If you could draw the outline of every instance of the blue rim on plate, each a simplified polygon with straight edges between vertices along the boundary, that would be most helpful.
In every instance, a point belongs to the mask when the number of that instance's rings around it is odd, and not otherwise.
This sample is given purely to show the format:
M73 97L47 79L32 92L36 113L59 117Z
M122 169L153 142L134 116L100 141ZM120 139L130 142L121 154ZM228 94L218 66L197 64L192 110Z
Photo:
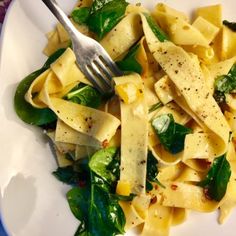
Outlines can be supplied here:
M0 220L0 236L7 236L7 233L6 233L2 224L1 219Z

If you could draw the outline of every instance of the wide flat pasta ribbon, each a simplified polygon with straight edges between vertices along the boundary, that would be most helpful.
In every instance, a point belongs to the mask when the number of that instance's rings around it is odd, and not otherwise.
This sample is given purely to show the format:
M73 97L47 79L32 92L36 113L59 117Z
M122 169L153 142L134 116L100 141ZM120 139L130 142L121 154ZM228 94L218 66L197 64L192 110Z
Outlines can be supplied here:
M146 173L147 151L148 127L148 115L143 82L141 78L138 74L132 74L128 76L118 77L114 78L115 84L120 85L129 83L136 84L142 91L142 95L135 101L129 104L125 104L124 102L120 101L121 113L121 151L120 180L129 182L131 187L132 192L138 194L145 193L146 179Z

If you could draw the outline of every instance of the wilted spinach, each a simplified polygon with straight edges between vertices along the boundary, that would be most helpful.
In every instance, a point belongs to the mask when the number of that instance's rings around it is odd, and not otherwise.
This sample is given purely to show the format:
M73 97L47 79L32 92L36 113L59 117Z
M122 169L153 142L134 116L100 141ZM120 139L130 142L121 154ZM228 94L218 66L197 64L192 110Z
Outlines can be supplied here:
M150 113L158 109L163 106L163 103L161 102L159 102L155 104L150 107L148 111L150 112L148 113Z
M114 183L112 182L117 181L117 176L114 175L108 168L113 159L116 155L117 151L117 148L115 148L111 147L113 148L102 149L95 153L90 160L89 163L90 170L97 174L99 176L109 184Z
M79 84L79 85L72 89L65 97L66 99L79 104L90 107L94 108L98 108L101 104L102 99L102 95L94 88L88 85L83 84Z
M226 20L225 21L224 19L223 24L233 31L236 32L236 23L234 22L230 22Z
M86 159L80 159L80 160L73 162L73 164L69 166L63 167L58 167L56 171L53 172L53 175L60 181L67 184L72 185L77 185L81 182L79 181L86 181L86 182L90 181L89 174L88 160Z
M174 119L172 114L165 114L157 117L153 119L152 123L152 127L153 127L161 143L164 147L167 150L173 154L174 154L181 152L184 148L185 135L192 133L191 129L177 123L175 123Z
M90 8L85 8L75 9L72 13L72 17L74 21L80 24L86 24L89 28L92 31L97 34L97 35L99 39L103 38L105 34L109 32L123 17L125 13L126 8L128 4L125 0L94 0Z
M199 183L199 187L200 186L206 189L206 193L208 197L214 200L219 201L224 197L231 174L231 170L230 165L226 158L226 154L215 159L206 177L203 181Z
M214 84L215 88L214 95L214 97L218 104L222 104L225 103L226 96L224 95L226 94L233 93L236 88L236 64L234 64L227 75L222 75L217 77Z
M88 7L80 7L82 8L77 8L74 10L73 11L71 14L72 19L77 23L80 24L86 24L87 21L90 13L90 8Z
M146 190L148 191L152 190L152 182L156 183L162 187L165 188L165 186L159 182L158 178L157 180L158 170L158 165L157 167L158 162L157 160L149 150L147 160L147 170L146 179L147 183L146 184Z
M165 33L157 24L150 14L146 13L143 13L145 16L149 26L150 27L152 31L160 42L163 42L169 40L168 36Z
M25 95L29 88L32 82L42 73L49 68L51 63L52 63L59 57L64 53L65 49L64 48L58 50L49 57L45 63L42 68L32 73L22 80L17 87L14 98L14 105L15 111L20 119L25 122L29 124L40 126L49 124L55 121L57 118L53 111L47 108L43 109L38 109L34 107L25 100Z
M140 44L137 44L131 48L127 54L121 61L117 61L116 63L118 66L122 71L131 72L135 72L141 74L142 72L142 67L138 61L137 62L137 58L136 58L140 48Z
M112 185L119 179L114 173L117 173L117 164L113 162L119 162L118 152L117 148L108 148L97 151L90 159L89 166L90 184L83 187L75 187L67 193L67 197L71 210L77 219L79 219L81 223L75 235L95 235L95 236L124 234L125 218L123 211L118 202L123 196L116 195ZM123 199L128 200L132 199L132 195ZM108 173L108 169L114 171L110 174Z

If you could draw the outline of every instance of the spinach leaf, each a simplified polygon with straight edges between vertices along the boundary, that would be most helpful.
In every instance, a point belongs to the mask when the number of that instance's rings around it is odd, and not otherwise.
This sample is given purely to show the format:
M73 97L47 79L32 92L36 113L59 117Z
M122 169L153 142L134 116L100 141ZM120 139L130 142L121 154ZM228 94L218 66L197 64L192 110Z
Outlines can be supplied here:
M152 181L150 182L155 182L156 180L156 178L158 174L158 170L157 166L158 162L157 160L149 150L147 160L147 180Z
M114 0L94 0L92 5L91 8L91 14L93 14L102 8L108 3Z
M224 104L225 104L226 100L226 98L225 93L217 91L218 90L215 90L213 96L215 100L220 106Z
M86 7L81 8L77 9L74 10L71 15L74 21L79 24L86 24L90 30L97 34L98 38L101 39L103 38L105 34L109 32L123 17L125 13L126 8L128 4L125 0L94 0L90 8Z
M120 177L120 152L117 148L116 153L113 157L112 161L108 164L107 169L109 171L115 176L117 182Z
M217 77L217 79L215 81L215 89L220 92L225 93L229 93L235 89L236 87L236 77L233 77L229 75L224 75Z
M83 160L79 160L75 162L70 166L62 167L58 167L56 171L53 172L53 175L60 181L67 184L72 185L80 185L82 182L84 186L85 184L85 183L90 181L89 169L88 165L88 161L85 159Z
M224 104L225 102L226 96L224 95L235 91L236 89L236 64L234 64L227 75L222 75L217 77L214 84L215 87L214 96L215 99L218 104Z
M120 195L116 194L112 194L111 196L115 199L121 201L132 201L136 195L131 193L129 196Z
M149 108L149 113L150 113L158 109L163 106L162 102L159 102L153 105Z
M225 21L224 19L223 24L233 31L236 32L236 23L234 22L230 22L226 20Z
M143 73L142 72L142 67L139 63L136 58L137 54L138 53L140 48L140 44L137 44L131 48L127 54L121 61L117 61L116 63L119 68L123 71L131 72L135 72L139 74Z
M43 109L39 109L35 108L25 100L25 95L29 88L32 82L42 73L49 68L51 63L52 63L59 57L64 53L65 49L63 48L64 49L60 49L54 53L49 57L45 63L42 68L32 73L22 80L17 87L14 98L14 105L15 111L19 118L23 121L29 124L40 126L49 124L55 121L57 118L53 111L47 108Z
M42 70L39 70L32 73L22 80L17 87L14 98L14 108L16 113L21 120L29 124L34 125L40 126L43 125L48 124L56 120L57 118L53 111L49 109L45 108L46 109L38 109L34 107L29 103L25 100L25 95L29 88L31 84L42 72Z
M81 222L75 235L82 236L88 235L91 236L115 235L124 233L125 217L123 211L118 202L123 196L116 195L113 189L107 181L110 179L114 179L111 174L107 174L107 168L111 168L115 174L116 172L116 165L114 165L113 158L117 161L119 161L116 148L108 148L97 151L92 157L89 162L89 168L90 178L89 185L87 185L83 188L79 187L74 188L67 193L67 197L71 210L77 219ZM125 197L125 200L130 200L134 196ZM103 177L104 172L106 178Z
M199 183L199 187L200 186L206 189L206 193L208 197L214 200L219 201L224 197L227 187L231 174L231 172L230 165L226 158L225 154L215 159L206 177L203 181Z
M146 189L147 191L151 191L152 190L152 186L151 182L155 182L156 183L162 187L165 188L165 186L159 182L159 180L157 178L158 172L158 168L157 166L158 162L157 160L149 150L147 160L147 170L146 179L148 184L147 185Z
M75 103L94 108L98 108L101 104L102 99L102 95L95 89L92 87L88 85L84 85L83 83L82 87L80 84L77 86L68 93L65 98Z
M231 68L228 74L228 75L232 77L236 77L236 64L234 64Z
M108 166L112 163L113 159L116 155L117 151L117 148L111 147L110 148L102 149L95 153L91 158L89 162L89 168L101 178L107 182L109 184L110 184L117 180L117 176L108 169Z
M169 40L168 36L164 33L164 32L157 24L150 14L146 13L143 13L146 18L147 21L151 29L159 41L162 42Z
M117 0L107 1L95 0L91 8L91 11L87 21L87 24L90 30L97 34L99 39L103 38L105 34L109 32L123 17L125 13L126 8L128 4L125 0Z
M176 123L175 122L172 114L165 114L157 117L153 119L152 124L153 127L161 143L164 147L167 150L173 154L179 153L180 152L184 149L184 145L185 137L188 134L192 132L192 130L191 129Z
M89 231L91 235L113 235L122 234L124 233L125 219L124 213L117 200L109 196L109 194L102 188L98 185L92 185L91 190L91 199L89 213Z
M78 187L73 187L67 194L67 199L71 210L75 217L82 222L85 223L85 222L88 217L88 213L89 205L88 200L90 197L90 188L86 187L82 188Z
M79 24L86 24L87 21L90 13L90 8L86 7L81 7L83 8L78 8L74 10L73 11L71 14L71 16L74 21L75 22Z

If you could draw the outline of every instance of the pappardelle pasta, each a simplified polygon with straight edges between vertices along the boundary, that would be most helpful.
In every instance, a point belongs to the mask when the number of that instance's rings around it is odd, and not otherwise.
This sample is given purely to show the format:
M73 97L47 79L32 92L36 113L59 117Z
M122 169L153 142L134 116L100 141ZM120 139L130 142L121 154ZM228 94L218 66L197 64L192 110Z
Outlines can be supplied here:
M219 223L223 223L236 205L236 156L235 152L236 134L236 23L222 20L222 5L214 5L197 8L192 22L186 14L160 2L152 9L146 9L140 4L132 5L123 0L94 1L90 0L79 0L69 17L79 31L99 41L124 73L123 76L113 78L116 93L108 97L99 93L86 78L77 65L68 34L61 24L57 24L54 30L47 34L48 43L43 51L49 58L42 68L26 77L18 86L15 96L15 111L24 122L42 127L53 144L59 168L53 173L59 180L72 186L66 197L72 212L79 221L79 226L75 235L95 235L99 236L123 234L133 228L139 226L141 235L167 236L171 226L183 223L187 218L188 211L210 212L219 209Z

